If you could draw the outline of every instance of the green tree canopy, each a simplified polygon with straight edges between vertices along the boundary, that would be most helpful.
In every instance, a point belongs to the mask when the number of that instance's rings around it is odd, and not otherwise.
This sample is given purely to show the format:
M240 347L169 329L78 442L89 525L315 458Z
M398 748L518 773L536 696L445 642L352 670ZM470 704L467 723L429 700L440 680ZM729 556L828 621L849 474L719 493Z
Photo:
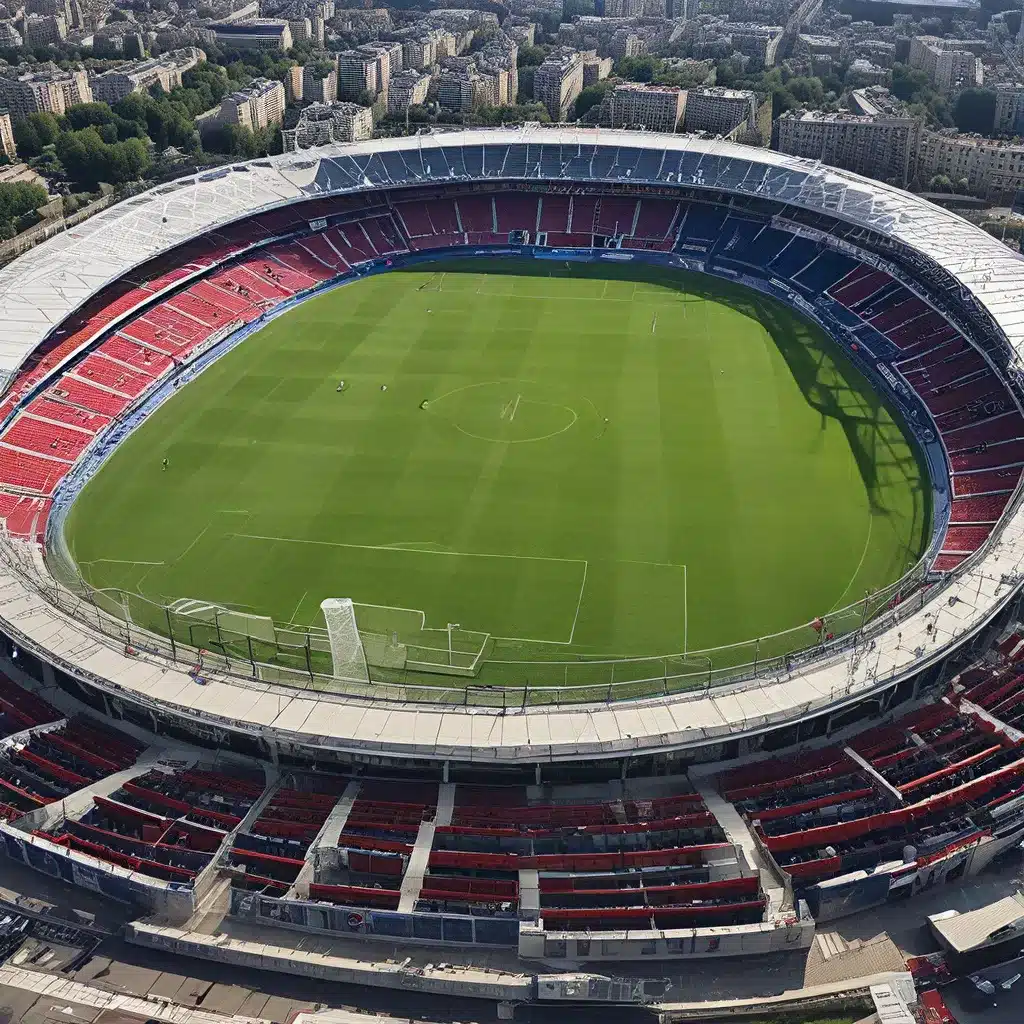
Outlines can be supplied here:
M606 93L614 87L614 83L603 81L587 87L583 89L575 104L575 118L581 118L592 108L600 103Z
M996 94L994 90L981 88L969 88L963 90L956 99L953 110L953 119L959 131L985 134L990 134L993 130L995 114Z
M649 56L625 57L616 62L614 68L617 75L628 80L638 82L653 82L655 78L663 69L663 62L657 58Z

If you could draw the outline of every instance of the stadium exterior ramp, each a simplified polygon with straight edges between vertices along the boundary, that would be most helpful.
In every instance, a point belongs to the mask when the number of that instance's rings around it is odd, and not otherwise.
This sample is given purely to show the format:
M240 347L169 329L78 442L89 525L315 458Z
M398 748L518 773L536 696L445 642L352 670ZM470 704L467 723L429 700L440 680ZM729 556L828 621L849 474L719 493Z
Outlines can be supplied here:
M144 710L155 726L171 726L207 744L229 745L270 757L299 757L419 759L448 764L534 767L539 779L544 763L672 757L712 760L756 749L768 734L774 748L799 741L803 724L827 719L829 729L871 709L883 711L899 688L902 699L935 681L969 644L983 642L1013 612L1024 554L1024 516L1013 501L991 540L952 574L936 574L931 587L870 623L856 643L805 665L708 691L592 705L501 708L412 703L371 692L352 696L300 692L203 667L201 686L191 664L125 644L92 628L84 608L53 581L40 557L5 545L0 583L0 626L11 647L37 658L42 681L52 682L55 670L109 708L114 700ZM37 347L104 285L123 277L144 261L211 229L301 200L385 188L465 182L620 183L693 189L772 201L846 223L877 244L910 255L921 275L954 298L962 331L1017 393L1019 353L1024 346L1024 261L1001 243L949 212L874 181L773 152L688 137L537 127L445 133L340 146L235 165L167 184L112 208L0 270L0 315L8 326L0 353L0 372L9 379Z

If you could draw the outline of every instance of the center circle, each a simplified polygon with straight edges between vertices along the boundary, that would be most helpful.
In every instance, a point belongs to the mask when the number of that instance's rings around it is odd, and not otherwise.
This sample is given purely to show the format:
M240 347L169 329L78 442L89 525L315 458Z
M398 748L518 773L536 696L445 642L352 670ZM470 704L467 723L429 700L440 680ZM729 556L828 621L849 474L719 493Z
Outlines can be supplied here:
M448 391L428 403L427 411L448 423L462 434L478 440L506 444L526 443L552 439L569 432L580 423L582 405L586 414L593 408L589 402L561 395L557 389L534 381L518 380L498 380L469 384Z

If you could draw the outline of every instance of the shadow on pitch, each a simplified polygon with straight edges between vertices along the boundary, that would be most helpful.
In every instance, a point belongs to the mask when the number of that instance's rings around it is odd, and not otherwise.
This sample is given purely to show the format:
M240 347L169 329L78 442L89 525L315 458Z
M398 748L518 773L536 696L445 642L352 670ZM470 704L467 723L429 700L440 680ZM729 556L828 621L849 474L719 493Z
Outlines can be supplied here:
M915 559L920 556L926 543L931 513L931 498L928 475L901 424L899 412L891 408L842 351L817 328L780 305L756 299L752 313L768 330L808 404L825 419L837 421L844 431L875 515L890 517L896 512L889 503L894 489L901 494L909 491L913 501L913 515L903 539L907 555Z
M898 411L892 409L835 343L816 325L782 303L746 287L706 275L643 263L581 262L529 259L516 256L444 260L400 268L398 272L422 272L430 267L447 275L461 274L644 282L678 292L683 301L716 301L762 324L771 336L808 404L821 414L823 427L826 420L835 420L844 431L864 485L873 514L885 517L905 514L890 506L891 494L909 491L915 507L904 537L905 554L912 559L919 558L926 544L931 513L931 498L927 475L912 445L907 443Z

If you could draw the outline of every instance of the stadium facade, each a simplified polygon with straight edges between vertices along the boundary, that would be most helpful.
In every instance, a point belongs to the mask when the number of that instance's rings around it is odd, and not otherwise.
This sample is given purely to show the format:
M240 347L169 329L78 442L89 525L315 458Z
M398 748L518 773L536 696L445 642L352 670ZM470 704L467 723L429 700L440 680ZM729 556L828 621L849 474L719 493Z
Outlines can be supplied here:
M195 910L219 864L232 870L231 913L305 930L519 949L520 956L556 962L746 954L808 946L814 923L980 869L1024 831L1015 669L1024 636L1003 634L1018 608L1024 524L1018 501L1024 454L1019 353L1024 345L1024 260L957 216L874 181L771 152L687 137L534 127L367 142L240 164L161 186L105 212L0 271L0 368L7 380L0 412L0 488L7 527L0 553L0 634L7 673L51 695L61 691L127 731L72 717L51 728L57 709L0 681L0 714L22 728L17 746L0 749L0 832L10 857L122 900L143 902L180 921ZM932 542L924 561L898 583L793 650L763 652L719 670L709 657L706 686L675 688L668 676L534 693L525 687L438 686L325 679L255 657L200 651L168 633L149 632L70 581L60 552L63 515L84 483L145 415L264 322L324 288L420 260L505 254L564 260L643 261L716 275L778 297L822 325L900 414L932 476ZM286 792L223 769L149 771L73 817L53 795L135 764L142 732L272 763L292 780ZM526 788L608 780L610 788L643 779L644 799L511 803ZM705 784L711 766L803 745L811 751L724 770L716 793ZM1000 638L992 664L961 675L952 698L928 704L938 689ZM136 941L191 951L180 930L136 926ZM731 805L748 818L757 842L742 840ZM900 716L897 728L867 728L881 716ZM22 767L17 781L3 772L10 756Z

